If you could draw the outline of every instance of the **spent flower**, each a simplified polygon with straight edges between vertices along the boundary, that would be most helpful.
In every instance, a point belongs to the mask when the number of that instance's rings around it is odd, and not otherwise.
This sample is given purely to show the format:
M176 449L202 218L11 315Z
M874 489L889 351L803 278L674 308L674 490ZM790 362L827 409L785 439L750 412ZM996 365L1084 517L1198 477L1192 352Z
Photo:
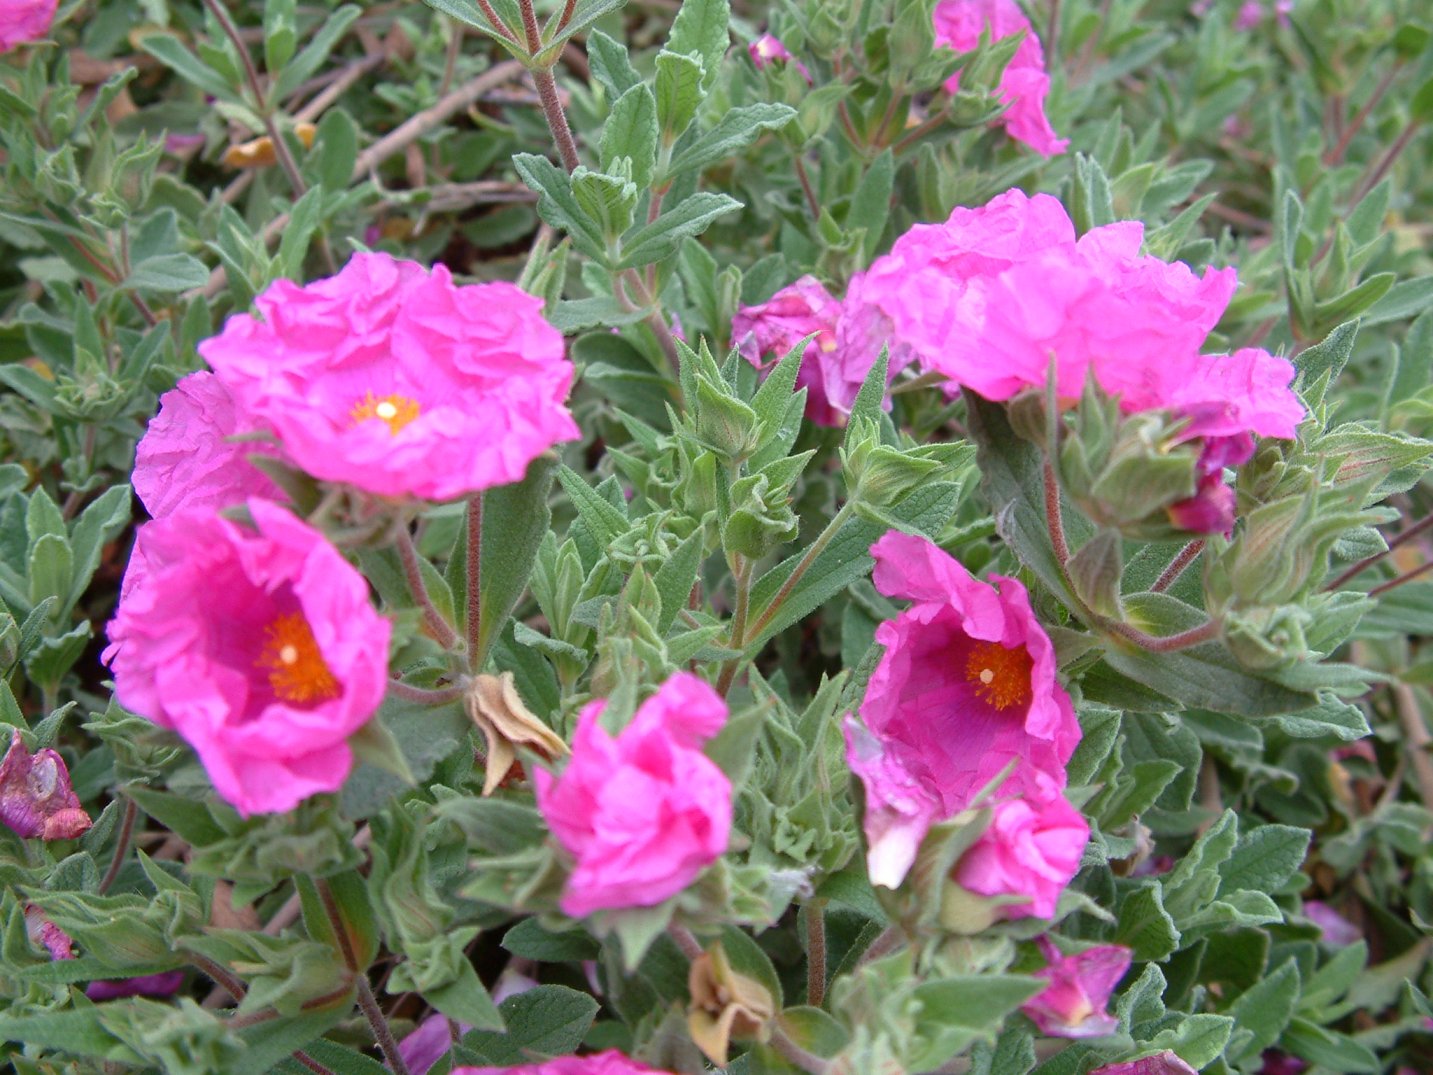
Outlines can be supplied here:
M0 821L21 837L48 840L77 838L91 828L91 820L73 789L69 773L63 758L53 749L43 749L32 755L25 745L21 732L15 728L6 753L0 763Z

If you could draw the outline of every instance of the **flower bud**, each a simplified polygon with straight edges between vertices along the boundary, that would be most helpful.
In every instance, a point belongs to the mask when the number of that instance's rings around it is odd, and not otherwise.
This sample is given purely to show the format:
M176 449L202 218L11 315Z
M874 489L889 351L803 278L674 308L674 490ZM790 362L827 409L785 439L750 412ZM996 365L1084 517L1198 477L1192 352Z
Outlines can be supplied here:
M9 748L0 764L0 821L22 837L49 840L77 838L91 827L91 820L72 788L70 777L64 762L58 753L48 748L31 755L25 746L21 733L17 728L13 733Z

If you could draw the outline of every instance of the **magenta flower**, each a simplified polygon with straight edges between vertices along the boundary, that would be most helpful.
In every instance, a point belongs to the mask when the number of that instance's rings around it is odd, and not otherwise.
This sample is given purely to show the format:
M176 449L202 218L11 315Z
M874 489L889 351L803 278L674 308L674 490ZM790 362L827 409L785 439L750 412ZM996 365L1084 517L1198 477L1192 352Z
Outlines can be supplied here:
M302 286L278 280L255 300L260 316L237 315L199 349L245 411L272 430L285 453L300 467L320 479L347 483L377 495L442 500L521 480L529 463L557 442L578 438L580 432L564 404L573 374L560 334L541 317L542 301L505 282L456 287L441 264L430 273L416 263L360 252L336 275Z
M513 1066L466 1066L453 1069L451 1075L669 1075L632 1060L616 1050L608 1050L603 1052L580 1057L566 1056L537 1063Z
M1102 1066L1091 1070L1087 1075L1198 1075L1197 1071L1172 1051L1166 1050L1147 1057Z
M748 45L748 53L758 71L774 65L781 66L792 62L809 86L813 81L809 70L802 62L796 60L780 40L770 33L765 33Z
M220 795L243 815L287 811L312 794L338 790L350 771L353 756L346 740L371 717L385 695L390 624L370 607L367 581L318 532L272 503L254 498L247 503L256 531L202 511L182 511L141 527L118 609L108 628L111 644L102 656L112 669L120 703L182 736L193 746Z
M175 970L167 972L115 980L93 980L84 988L85 995L91 1000L97 1002L105 1000L137 996L163 998L174 995L182 985L185 971Z
M1043 1034L1069 1038L1097 1037L1113 1033L1118 1027L1118 1019L1106 1010L1111 995L1130 965L1132 956L1130 949L1117 945L1103 945L1090 948L1067 957L1045 936L1037 941L1049 964L1034 975L1051 982L1046 989L1021 1005L1022 1011L1034 1021Z
M876 638L886 649L869 682L860 711L865 727L847 718L848 762L866 787L865 829L871 882L893 888L901 883L930 824L968 808L982 790L1010 767L995 793L995 802L1027 798L1033 805L1062 801L1066 765L1082 734L1069 697L1057 682L1054 647L1032 613L1026 591L1017 580L994 576L991 584L974 579L962 565L924 538L892 532L873 545L875 586L884 594L913 600L913 606L877 629Z
M614 739L598 724L605 702L597 699L580 713L571 759L559 778L539 769L534 775L539 808L558 842L577 860L560 903L564 912L577 918L601 910L657 905L682 890L727 849L732 813L730 780L699 749L726 722L726 704L706 683L691 674L676 673L638 709L634 719Z
M14 729L8 750L0 762L0 821L21 837L51 840L76 838L91 828L91 819L74 792L65 762L55 750L46 748L31 756L18 729Z
M951 876L963 888L983 897L1009 899L1000 907L999 916L1009 919L1031 916L1049 918L1054 915L1059 897L1077 873L1090 830L1083 815L1058 793L1046 801L1031 797L997 803L989 826L961 858Z
M917 359L946 372L936 360L951 342L969 281L993 276L1048 247L1075 243L1074 227L1059 201L1045 194L1030 198L1013 189L976 210L957 207L944 225L916 225L895 241L892 249L851 280L841 312L835 350L826 368L828 396L838 408L847 411L883 345L889 347L890 377ZM964 378L953 378L990 398L1007 398L1025 386L1026 380L991 363L967 362L961 367ZM979 350L967 341L967 349Z
M945 44L958 53L977 47L982 32L988 28L991 41L999 41L1025 30L1025 36L1000 78L999 97L1009 108L995 122L1005 127L1010 136L1046 157L1062 153L1068 148L1068 140L1057 137L1043 110L1050 84L1040 41L1029 21L1014 0L940 0L933 13L937 44ZM956 72L944 85L952 95L959 90L960 72Z
M262 428L238 407L228 389L211 372L201 371L188 375L160 398L160 410L137 445L133 482L135 491L152 517L161 518L184 508L218 510L241 503L252 496L278 500L283 495L276 484L246 458L252 454L279 455L276 446L266 439L252 439Z
M1322 942L1334 946L1346 946L1354 943L1361 939L1363 934L1359 927L1322 901L1314 900L1305 900L1303 906L1303 914L1320 929Z
M845 411L835 407L827 396L827 368L837 347L836 333L843 306L814 277L806 275L779 291L765 303L740 308L732 321L732 336L740 355L767 373L775 361L812 333L816 334L804 353L795 386L807 388L806 417L817 425L839 427L845 424Z
M59 0L0 0L0 53L22 43L43 39L48 32L55 16Z
M24 911L25 925L28 938L32 943L43 948L49 953L51 961L75 959L72 939L63 930L48 919L40 908L33 904L28 904Z

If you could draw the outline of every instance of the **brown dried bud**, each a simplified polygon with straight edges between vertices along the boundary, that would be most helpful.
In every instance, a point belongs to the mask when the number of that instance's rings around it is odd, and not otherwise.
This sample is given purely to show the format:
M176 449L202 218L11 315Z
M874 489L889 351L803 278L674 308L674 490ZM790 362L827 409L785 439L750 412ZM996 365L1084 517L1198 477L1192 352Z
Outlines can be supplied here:
M44 749L32 756L25 746L20 731L15 729L7 752L0 762L0 820L22 837L50 840L76 838L88 830L92 822L75 793L63 759L53 749Z
M230 145L223 154L222 161L225 165L234 168L256 168L273 166L277 161L277 152L272 140L267 134L246 142ZM301 122L294 125L294 134L305 149L311 148L315 138L317 128L311 123Z
M470 717L482 732L487 742L487 757L483 796L490 795L516 764L516 747L524 747L551 761L570 752L565 742L525 706L515 687L513 675L508 671L497 676L482 674L473 678L465 698L465 706Z
M726 1066L729 1044L732 1039L757 1039L764 1042L770 1037L774 1006L772 995L762 984L733 970L719 943L694 959L689 970L689 988L691 1003L688 1013L688 1026L693 1041L715 1065Z

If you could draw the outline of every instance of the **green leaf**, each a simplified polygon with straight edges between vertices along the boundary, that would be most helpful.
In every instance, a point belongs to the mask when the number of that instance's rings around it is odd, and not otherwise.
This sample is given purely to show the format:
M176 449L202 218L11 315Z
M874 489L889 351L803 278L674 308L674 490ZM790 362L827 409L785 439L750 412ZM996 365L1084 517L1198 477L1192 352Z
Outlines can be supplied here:
M1300 976L1296 960L1290 957L1276 970L1259 981L1237 998L1229 1010L1238 1027L1249 1032L1248 1043L1229 1059L1237 1061L1250 1058L1275 1044L1292 1017L1299 1000Z
M922 983L911 991L916 1004L915 1033L906 1053L906 1060L911 1070L926 1071L940 1066L975 1039L991 1039L1009 1013L1046 987L1047 983L1039 978L986 974L977 976L950 978Z
M392 1075L386 1066L356 1051L323 1038L316 1038L302 1046L302 1050L311 1058L337 1075ZM286 1075L309 1075L313 1069L305 1066L296 1060L290 1059L284 1061L277 1070Z
M598 1010L598 1002L587 994L559 985L543 985L509 998L498 1007L507 1032L473 1031L463 1036L462 1045L482 1059L482 1063L495 1066L529 1063L533 1056L544 1057L567 1055L580 1045Z
M1095 228L1114 223L1115 219L1112 193L1109 180L1099 162L1087 155L1076 153L1071 208L1071 216L1077 231L1082 235Z
M1330 736L1346 742L1356 741L1371 734L1371 729L1363 712L1358 706L1332 698L1320 699L1319 704L1296 713L1274 716L1269 720L1285 734L1297 738L1319 738Z
M1162 887L1157 881L1148 881L1126 897L1119 910L1115 940L1133 950L1135 959L1139 961L1162 961L1179 948L1181 936L1173 918L1164 908Z
M702 83L702 63L696 56L673 52L664 49L656 56L655 97L662 141L665 146L671 147L690 125L703 98Z
M629 521L622 511L609 502L589 486L580 474L563 464L557 468L557 477L576 509L579 517L599 545L605 549L631 529Z
M339 1023L352 1008L352 999L290 1016L283 1016L243 1028L238 1033L249 1048L225 1069L233 1075L261 1075L272 1070L277 1063L301 1049L307 1051L307 1046ZM349 1068L345 1075L354 1071Z
M893 152L887 148L871 162L854 192L846 219L846 229L865 228L865 234L862 243L862 252L867 263L875 257L880 248L890 211L895 169Z
M103 547L115 538L129 522L131 515L131 495L129 485L117 485L109 489L84 509L74 526L70 541L73 558L73 585L63 606L65 612L74 607L87 588L98 566Z
M1172 1050L1191 1066L1198 1070L1213 1062L1223 1051L1233 1031L1235 1021L1231 1017L1213 1014L1197 1014L1185 1017L1177 1027L1165 1029L1144 1044L1145 1048L1155 1050Z
M792 121L798 113L785 104L761 103L729 109L716 125L685 146L673 159L666 173L669 177L688 171L702 169L713 163L734 156L758 138L764 131L780 129Z
M1356 317L1371 307L1388 293L1396 279L1396 273L1386 272L1373 275L1356 286L1331 299L1316 302L1314 312L1317 324L1341 323Z
M421 782L427 779L439 761L453 752L465 740L471 725L460 703L452 702L438 706L405 699L390 693L384 700L373 720L380 721L396 743L414 780ZM407 790L409 785L401 776L365 761L359 761L339 791L339 807L344 816L351 819L366 818L384 809L393 798Z
M626 46L599 30L593 30L588 36L586 44L587 54L593 77L602 85L611 99L615 101L641 82L641 77L631 64Z
M479 978L471 962L465 960L458 966L458 978L442 986L423 990L421 994L428 1003L453 1020L470 1025L483 1032L499 1032L505 1025L499 1010Z
M271 97L276 100L281 100L289 96L321 67L334 47L361 13L359 5L346 4L324 15L310 42L277 75L277 82ZM275 73L276 65L270 64L270 73ZM335 190L343 187L330 187Z
M7 1041L39 1046L75 1054L131 1063L140 1063L142 1059L102 1024L100 1006L93 1006L79 1010L53 1011L38 1015L16 1016L0 1016L0 1037Z
M1220 896L1246 889L1269 894L1276 893L1303 866L1312 834L1306 829L1274 824L1256 828L1241 834L1230 857L1219 865L1220 884L1218 892Z
M263 15L263 37L266 70L272 73L281 71L293 56L297 43L297 31L295 19L295 0L265 0Z
M730 0L683 0L673 24L666 47L673 52L695 54L700 57L703 70L702 87L709 90L714 83L721 61L727 50L729 41Z
M654 573L653 580L661 600L661 612L656 625L658 632L664 634L671 628L681 610L686 607L687 601L695 584L702 559L705 535L702 528L698 527Z
M640 191L646 189L651 183L656 162L658 130L656 97L645 83L632 86L617 99L603 128L600 145L600 158L603 171L610 172L617 158L626 156L631 162L631 180Z
M607 254L600 227L585 214L573 195L569 176L546 158L530 154L515 154L512 159L514 167L526 185L539 194L538 212L544 221L567 234L579 250L600 263L605 263Z
M209 280L209 268L197 258L184 253L172 253L152 256L135 264L122 286L143 291L176 292L204 286Z
M481 668L494 642L503 629L526 588L542 538L551 526L551 514L548 501L557 460L551 454L535 458L521 482L485 490L482 494L482 533L478 652L474 667ZM468 552L464 527L449 564L448 577L466 625L466 568Z
M726 195L698 191L624 240L622 257L618 268L639 267L663 260L676 254L683 240L702 233L718 217L742 208L742 203Z
M528 918L509 929L504 935L501 943L503 947L517 956L542 962L573 963L599 958L602 946L582 929L576 928L555 932L545 929L537 918Z
M476 4L468 0L424 0L433 8L500 41L505 41L502 35L487 21ZM503 23L511 30L519 32L522 25L521 13L515 0L493 0L492 6Z
M141 37L138 43L141 49L153 56L193 85L222 100L234 100L236 96L234 88L224 76L200 60L183 45L176 36L165 33L150 33Z
M1382 1066L1374 1053L1366 1047L1343 1034L1320 1026L1304 1018L1295 1016L1290 1022L1281 1039L1282 1046L1294 1055L1342 1075L1362 1075L1382 1071Z

